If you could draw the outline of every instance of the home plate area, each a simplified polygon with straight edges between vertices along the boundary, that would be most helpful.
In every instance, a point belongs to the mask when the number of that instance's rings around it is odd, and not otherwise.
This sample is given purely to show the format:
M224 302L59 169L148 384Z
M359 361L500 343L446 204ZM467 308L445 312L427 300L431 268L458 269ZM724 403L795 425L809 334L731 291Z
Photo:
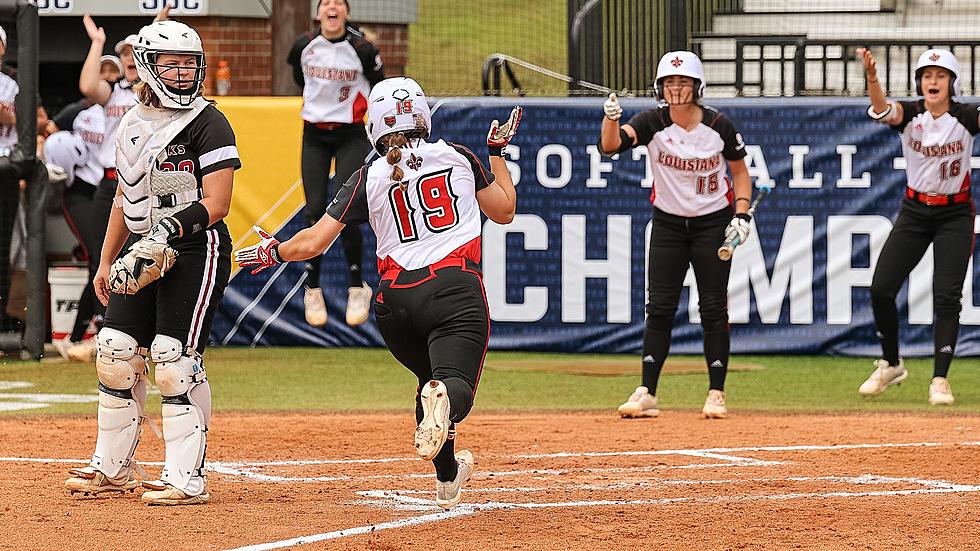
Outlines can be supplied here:
M913 471L897 475L892 467L887 474L862 467L873 464L856 458L883 452L939 452L950 444L911 442L820 445L800 445L639 451L569 452L505 455L477 457L477 472L465 488L462 504L448 512L436 507L433 498L434 477L420 460L399 458L211 464L213 471L227 476L224 480L242 479L278 483L317 483L344 486L352 492L350 505L404 513L394 520L239 548L252 550L271 549L445 521L453 518L511 510L526 510L655 507L668 511L679 504L715 504L783 502L823 499L885 500L892 496L970 493L980 491L979 481L945 480L917 476Z

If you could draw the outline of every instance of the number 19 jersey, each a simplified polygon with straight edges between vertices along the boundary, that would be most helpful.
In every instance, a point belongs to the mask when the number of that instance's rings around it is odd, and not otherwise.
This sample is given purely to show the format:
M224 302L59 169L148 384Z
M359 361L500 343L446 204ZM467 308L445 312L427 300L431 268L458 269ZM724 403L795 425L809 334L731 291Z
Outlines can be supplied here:
M362 168L349 179L329 206L327 212L333 218L346 224L369 222L376 235L379 266L388 266L393 262L405 269L419 269L435 263L480 237L482 225L476 193L494 182L494 175L487 170L473 152L462 146L441 140L433 143L411 139L409 146L402 148L402 159L399 165L404 172L403 181L395 182L390 179L393 166L383 157Z

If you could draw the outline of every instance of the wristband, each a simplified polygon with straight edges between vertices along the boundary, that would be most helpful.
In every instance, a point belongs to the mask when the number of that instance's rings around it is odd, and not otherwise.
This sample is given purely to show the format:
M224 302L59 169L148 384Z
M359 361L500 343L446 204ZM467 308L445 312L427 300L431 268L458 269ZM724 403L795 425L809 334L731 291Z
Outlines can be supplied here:
M869 106L867 113L870 118L875 121L880 122L890 115L892 111L892 104L889 102L885 110L880 113L875 113L873 105Z
M734 203L736 203L739 201L744 201L748 203L751 203L750 199L743 197L739 197L734 200Z
M207 208L198 201L171 216L179 223L181 231L178 236L184 237L198 232L208 227L210 218Z
M503 157L504 146L492 146L488 145L489 156L494 157Z

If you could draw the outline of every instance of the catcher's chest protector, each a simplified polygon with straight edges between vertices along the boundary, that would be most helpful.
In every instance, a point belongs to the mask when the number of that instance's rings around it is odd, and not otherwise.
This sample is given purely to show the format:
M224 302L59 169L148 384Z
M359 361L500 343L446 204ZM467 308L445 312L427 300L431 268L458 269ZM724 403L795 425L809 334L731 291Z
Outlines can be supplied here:
M208 106L206 99L198 98L189 109L179 110L150 108L144 105L139 105L127 113L121 122L116 145L116 165L123 192L123 208L126 225L131 232L145 235L156 221L183 208L186 204L198 199L196 178L191 173L163 173L156 166L166 155L166 146ZM163 203L159 196L172 195Z

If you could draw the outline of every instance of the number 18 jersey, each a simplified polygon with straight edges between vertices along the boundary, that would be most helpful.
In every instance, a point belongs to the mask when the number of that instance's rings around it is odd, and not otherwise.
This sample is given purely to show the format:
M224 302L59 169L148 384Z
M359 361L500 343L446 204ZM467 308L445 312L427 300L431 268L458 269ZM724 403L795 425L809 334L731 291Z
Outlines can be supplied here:
M468 148L441 140L433 143L411 140L409 146L402 148L402 159L399 165L405 173L402 182L393 182L390 178L393 167L382 157L363 167L349 179L329 206L327 212L333 218L346 224L369 222L376 235L379 266L388 266L393 262L405 269L417 269L436 263L480 237L482 225L476 193L494 182L494 176Z

